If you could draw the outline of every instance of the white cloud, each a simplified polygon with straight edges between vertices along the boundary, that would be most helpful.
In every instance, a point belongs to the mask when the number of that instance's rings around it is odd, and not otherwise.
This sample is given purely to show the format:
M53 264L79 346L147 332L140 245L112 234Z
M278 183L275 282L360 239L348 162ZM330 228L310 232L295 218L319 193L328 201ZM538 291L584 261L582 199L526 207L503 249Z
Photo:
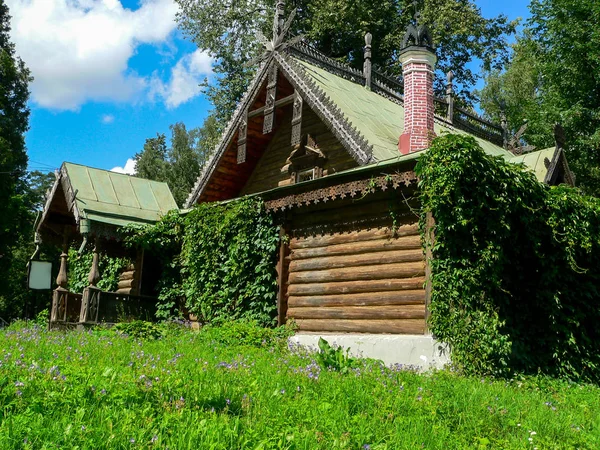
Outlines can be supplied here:
M141 7L134 11L124 8L119 0L6 0L12 19L12 38L16 45L17 52L30 68L35 79L32 85L32 100L43 107L61 110L76 110L87 101L135 101L144 97L150 88L150 81L131 70L128 66L129 59L134 55L138 46L142 44L162 44L176 28L174 18L178 8L173 0L141 0Z
M170 79L166 83L161 80L156 73L151 80L150 93L152 98L158 97L162 98L169 109L175 108L181 104L199 95L201 91L199 84L208 76L212 73L212 59L208 54L197 49L195 52L186 55L181 58L171 70Z
M118 166L111 169L112 172L116 172L126 174L132 175L135 174L136 167L136 163L134 159L130 158L126 161L126 163L124 167L120 167Z
M101 121L104 124L110 124L114 122L115 118L114 116L109 114L106 114L102 116Z

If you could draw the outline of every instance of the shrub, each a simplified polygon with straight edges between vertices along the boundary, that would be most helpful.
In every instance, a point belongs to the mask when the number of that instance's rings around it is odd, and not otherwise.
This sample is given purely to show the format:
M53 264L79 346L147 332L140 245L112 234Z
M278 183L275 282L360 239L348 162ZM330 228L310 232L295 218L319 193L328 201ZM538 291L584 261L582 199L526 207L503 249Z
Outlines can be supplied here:
M225 345L237 345L253 347L285 347L287 344L287 338L294 334L293 327L289 326L274 328L266 328L262 326L256 321L251 321L239 320L237 321L223 322L215 326L207 326L202 329L201 334L208 340Z
M114 331L136 339L158 339L163 335L163 331L158 324L139 320L135 321L129 322L123 322L116 324L113 328Z

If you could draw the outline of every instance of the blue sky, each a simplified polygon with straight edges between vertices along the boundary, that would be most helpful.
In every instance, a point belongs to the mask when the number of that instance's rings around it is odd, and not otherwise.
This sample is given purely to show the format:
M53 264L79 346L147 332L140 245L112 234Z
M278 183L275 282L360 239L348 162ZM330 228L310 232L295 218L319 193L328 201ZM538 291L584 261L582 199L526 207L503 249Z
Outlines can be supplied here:
M30 130L26 138L31 170L52 170L67 161L108 169L125 166L128 160L142 149L145 139L160 133L169 134L169 125L181 121L189 128L201 125L211 106L197 88L200 82L210 75L210 57L202 53L177 30L173 19L177 9L173 0L6 0L12 15L12 38L19 54L30 68L35 79L32 85ZM504 12L511 19L528 16L527 2L519 0L475 0L487 18Z

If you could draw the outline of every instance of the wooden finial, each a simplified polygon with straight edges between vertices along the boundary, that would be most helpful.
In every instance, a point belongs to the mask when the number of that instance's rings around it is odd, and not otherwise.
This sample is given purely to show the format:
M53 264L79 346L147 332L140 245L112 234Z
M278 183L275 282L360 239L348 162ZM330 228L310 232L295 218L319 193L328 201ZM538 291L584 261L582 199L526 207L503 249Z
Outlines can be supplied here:
M276 42L282 31L284 26L285 20L285 0L277 0L276 8L273 25L273 42Z
M62 252L60 256L60 267L58 275L56 280L56 284L62 289L66 289L68 284L68 275L67 277L68 262L69 235L67 228L65 228L63 238L63 247Z
M99 239L96 237L93 251L93 255L92 266L89 273L88 277L88 281L90 286L95 287L99 280L100 280L101 276L99 268Z
M454 111L454 93L453 84L454 74L452 70L446 74L447 81L446 94L446 100L448 105L447 114L447 118L448 122L453 123Z
M372 64L371 60L372 56L372 34L368 32L365 36L364 60L363 72L365 79L365 87L370 90L372 81Z

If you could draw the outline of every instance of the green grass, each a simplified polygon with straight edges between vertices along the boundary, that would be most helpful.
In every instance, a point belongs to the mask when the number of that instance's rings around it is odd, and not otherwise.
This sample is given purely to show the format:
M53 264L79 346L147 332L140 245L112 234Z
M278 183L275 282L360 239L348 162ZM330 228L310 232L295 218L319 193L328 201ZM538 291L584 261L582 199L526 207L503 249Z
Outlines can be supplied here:
M475 448L546 449L563 448L600 449L600 388L535 377L511 382L465 378L446 371L423 375L404 370L393 370L374 365L342 374L322 369L307 355L292 353L272 340L261 346L260 332L252 336L253 347L237 344L231 332L174 333L157 340L141 341L107 332L48 332L37 329L16 329L0 332L0 449L42 448L119 449L262 449L456 449Z

